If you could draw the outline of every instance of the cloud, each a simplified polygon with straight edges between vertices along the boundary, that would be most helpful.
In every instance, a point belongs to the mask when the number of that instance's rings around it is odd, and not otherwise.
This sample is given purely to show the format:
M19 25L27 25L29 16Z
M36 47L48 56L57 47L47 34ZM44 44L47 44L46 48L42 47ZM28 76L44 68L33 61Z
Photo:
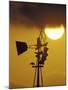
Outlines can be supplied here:
M66 6L64 5L50 4L46 4L42 3L44 4L38 3L34 3L20 2L10 1L10 20L22 23L29 24L27 25L33 24L39 27L43 27L47 24L64 24L65 26L66 12Z

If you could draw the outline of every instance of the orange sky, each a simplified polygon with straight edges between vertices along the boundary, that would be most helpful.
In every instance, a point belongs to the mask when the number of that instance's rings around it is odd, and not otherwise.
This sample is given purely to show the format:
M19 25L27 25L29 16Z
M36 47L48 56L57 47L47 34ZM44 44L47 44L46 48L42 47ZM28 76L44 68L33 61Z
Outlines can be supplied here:
M38 20L34 21L34 20L27 16L24 16L24 12L23 14L18 14L22 12L17 11L16 10L18 9L19 11L19 7L21 8L23 8L18 5L16 7L18 6L18 8L15 8L11 10L10 11L10 30L9 28L10 37L9 35L10 41L10 49L9 47L10 51L9 58L10 64L9 62L10 67L10 71L9 72L10 76L9 80L10 78L9 84L10 82L10 86L11 88L22 87L32 87L33 85L34 74L34 70L31 66L30 64L32 61L36 62L36 58L34 52L36 51L33 49L29 49L24 53L18 56L17 53L16 45L16 41L20 41L27 42L28 45L35 44L36 44L36 40L39 34L39 30L42 28L39 28L45 26L44 23L45 22L41 22L42 24L41 26L38 22ZM65 38L66 34L65 36L66 31L63 36L58 40L56 40L54 41L47 38L48 46L49 50L48 51L48 56L42 71L43 71L43 80L44 86L62 85L66 84L65 83L65 58L66 52L65 50L66 44ZM56 24L55 25L62 24L65 26L65 14L64 11L65 13L65 6L62 6L63 8L59 14L56 15L59 16L62 14L63 14L62 17L60 20L59 19L58 17L56 18L61 22L59 23L55 23ZM46 10L48 13L49 14L49 10L53 9L52 14L53 15L53 11L54 11L53 7L50 9ZM47 19L49 25L53 24L54 25L54 24L54 20L53 23L51 23L52 21L49 23L49 18L48 20ZM15 10L16 12L16 16L15 13L12 11ZM48 17L51 19L51 16L48 15ZM43 19L41 18L40 21L43 21ZM56 8L54 4L55 9L56 11ZM53 19L57 20L55 18ZM12 14L14 13L14 15ZM41 16L41 14L39 15ZM63 18L63 20L61 20L62 19ZM27 14L28 16L28 13ZM55 16L52 16L53 17ZM58 21L55 21L56 22Z

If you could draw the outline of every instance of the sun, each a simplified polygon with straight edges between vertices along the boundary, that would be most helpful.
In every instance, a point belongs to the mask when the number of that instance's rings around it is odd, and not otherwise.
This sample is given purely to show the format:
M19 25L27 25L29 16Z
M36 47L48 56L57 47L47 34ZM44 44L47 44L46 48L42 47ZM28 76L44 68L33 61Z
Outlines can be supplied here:
M64 27L65 26L61 25L58 27L48 27L50 28L46 27L44 31L47 37L53 40L55 40L59 39L63 36L64 32Z

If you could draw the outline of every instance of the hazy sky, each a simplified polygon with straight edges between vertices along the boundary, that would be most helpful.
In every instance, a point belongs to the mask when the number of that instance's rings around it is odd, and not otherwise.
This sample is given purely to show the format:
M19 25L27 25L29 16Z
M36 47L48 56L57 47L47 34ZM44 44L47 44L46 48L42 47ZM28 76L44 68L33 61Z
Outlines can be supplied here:
M27 3L23 2L24 3L20 2L10 2L10 8L11 6L10 11L10 17L13 21L17 22L15 21L18 20L20 21L17 23L22 23L29 24L27 23L35 25L39 27L45 27L46 24L55 24L59 25L60 24L64 24L65 26L65 18L66 14L65 11L66 13L65 6L65 5L50 4L46 4L42 3L44 4L38 3L29 3L25 2ZM23 20L24 19L26 20Z
M10 7L10 25L9 23L10 27L9 31L10 35L10 58L9 56L10 62L10 86L11 88L20 87L32 87L33 85L34 74L34 70L30 64L32 61L36 62L36 58L34 52L36 51L33 49L29 49L24 53L18 56L17 53L16 45L16 41L22 41L27 42L28 45L35 44L36 44L36 40L39 34L39 31L47 25L53 26L57 26L63 24L65 28L66 16L66 7L65 5L49 4L34 3L16 2L12 1L9 3ZM44 86L55 85L64 85L65 83L65 46L65 32L64 35L58 40L56 40L54 41L47 38L48 45L49 51L48 49L48 54L47 61L46 61L42 71L43 71L43 80Z

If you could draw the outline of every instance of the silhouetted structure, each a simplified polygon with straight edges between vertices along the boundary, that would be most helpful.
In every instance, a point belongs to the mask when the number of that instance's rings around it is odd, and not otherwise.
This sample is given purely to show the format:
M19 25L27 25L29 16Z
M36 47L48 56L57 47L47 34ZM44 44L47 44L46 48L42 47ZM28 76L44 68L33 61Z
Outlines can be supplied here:
M47 45L48 43L47 42L43 44L42 44L40 36L37 38L37 44L36 45L32 45L26 46L28 45L24 42L16 41L17 52L18 54L19 55L25 52L25 50L26 52L28 48L32 48L34 46L36 51L36 53L35 51L36 57L37 59L36 64L33 62L29 63L32 65L32 68L35 68L35 72L33 84L33 87L38 87L42 86L43 88L43 80L42 71L42 67L44 67L44 63L46 59L47 55L48 56L47 52L48 50ZM36 80L37 77L37 82ZM41 34L40 33L40 35L41 35Z
M48 54L47 55L48 48L46 47L47 43L44 44L44 46L41 42L40 37L38 37L37 40L36 52L35 52L37 59L36 65L31 66L34 68L35 68L35 75L34 76L33 87L38 87L43 86L43 79L42 72L42 68L44 65L44 61L45 61ZM43 47L44 50L42 52L42 45ZM36 79L37 77L37 81L36 83Z

